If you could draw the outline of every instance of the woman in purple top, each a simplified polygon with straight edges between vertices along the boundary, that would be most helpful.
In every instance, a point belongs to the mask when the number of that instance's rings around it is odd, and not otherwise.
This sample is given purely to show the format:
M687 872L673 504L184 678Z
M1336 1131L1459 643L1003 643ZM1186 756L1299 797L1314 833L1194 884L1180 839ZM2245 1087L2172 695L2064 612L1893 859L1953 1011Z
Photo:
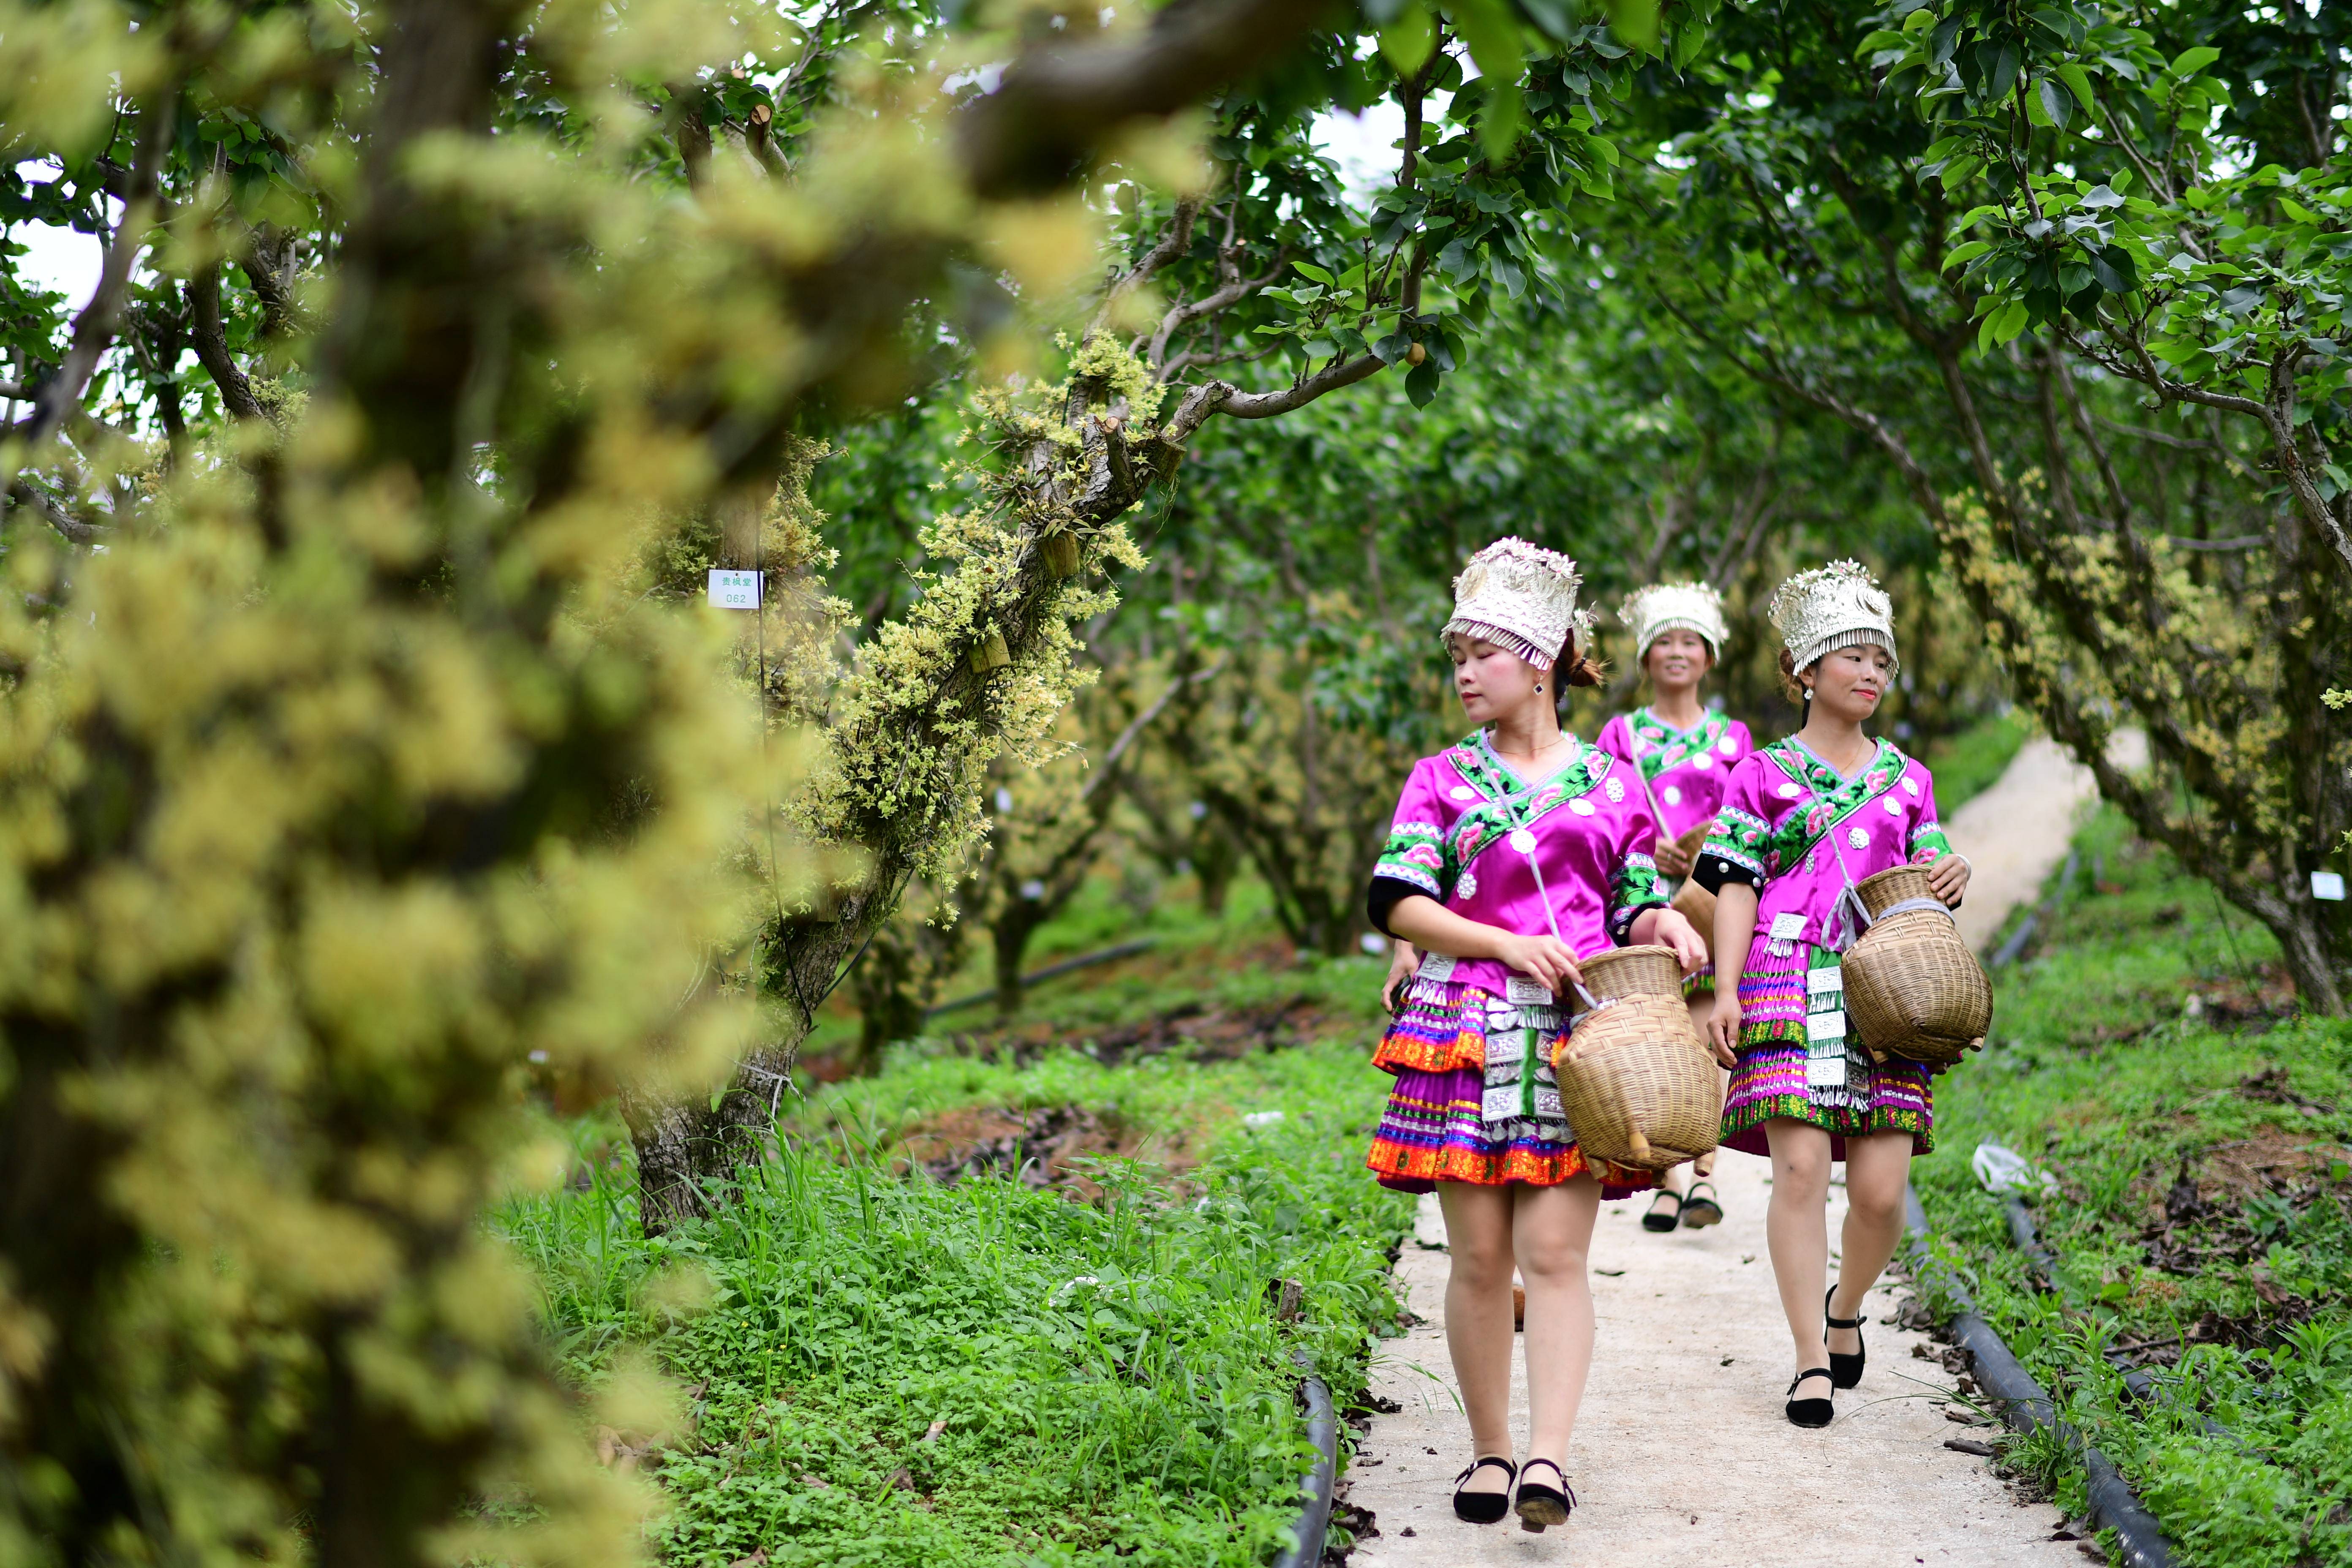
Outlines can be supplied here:
M1490 1523L1513 1508L1530 1530L1564 1521L1574 1502L1560 1468L1591 1362L1594 1322L1585 1262L1603 1178L1628 1193L1650 1178L1588 1163L1565 1120L1550 1057L1569 1021L1562 999L1582 983L1579 961L1624 942L1666 942L1689 971L1702 960L1703 945L1686 921L1665 908L1650 855L1656 827L1631 764L1560 731L1549 687L1598 681L1575 646L1577 574L1568 558L1509 538L1479 552L1456 582L1455 614L1444 629L1461 702L1481 730L1412 769L1367 897L1372 924L1425 952L1415 973L1391 976L1393 1020L1373 1059L1396 1079L1367 1163L1386 1186L1440 1194L1449 1240L1448 1342L1471 1429L1473 1460L1455 1483L1456 1514ZM1524 1473L1513 1465L1509 1415L1514 1263L1524 1282L1530 1433Z
M1718 658L1727 635L1720 597L1711 585L1694 583L1660 584L1634 592L1620 606L1619 616L1633 633L1636 660L1653 688L1653 702L1609 721L1596 742L1602 750L1632 761L1640 770L1648 803L1661 827L1654 858L1661 873L1675 879L1690 875L1691 855L1676 842L1682 836L1712 824L1734 765L1753 749L1747 726L1701 706L1698 689ZM1691 1185L1685 1194L1681 1166L1663 1174L1643 1227L1657 1234L1711 1226L1724 1215L1711 1181L1717 1152L1711 1151L1690 1163ZM1708 963L1685 983L1695 1030L1704 1037L1715 984L1713 965Z
M1708 1034L1719 1059L1733 1071L1722 1130L1727 1146L1770 1156L1775 1170L1767 1238L1797 1358L1786 1415L1797 1426L1827 1426L1834 1412L1830 1397L1792 1397L1811 1378L1852 1389L1864 1370L1859 1308L1900 1240L1910 1158L1932 1149L1932 1100L1927 1068L1898 1058L1877 1063L1845 1029L1840 962L1867 919L1852 888L1872 874L1909 862L1928 866L1931 890L1948 907L1958 906L1970 873L1938 827L1929 772L1889 742L1863 733L1897 668L1891 604L1857 563L1842 562L1793 577L1776 593L1770 613L1785 641L1783 680L1806 705L1806 721L1796 735L1764 747L1735 769L1714 830L1700 851L1695 879L1717 893L1715 952L1747 955L1735 986L1718 986ZM1837 1282L1828 1289L1825 1207L1832 1162L1845 1161L1848 1205Z

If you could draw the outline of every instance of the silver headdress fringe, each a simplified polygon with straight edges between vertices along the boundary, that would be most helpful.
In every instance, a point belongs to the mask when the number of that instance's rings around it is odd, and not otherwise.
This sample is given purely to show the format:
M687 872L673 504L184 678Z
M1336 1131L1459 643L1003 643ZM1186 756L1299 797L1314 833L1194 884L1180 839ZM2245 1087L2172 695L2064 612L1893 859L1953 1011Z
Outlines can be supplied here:
M1475 552L1454 583L1454 613L1441 631L1441 642L1459 633L1506 647L1539 670L1550 669L1572 631L1584 632L1591 623L1591 613L1578 611L1577 601L1581 580L1572 559L1515 537L1506 537Z
M1799 574L1785 581L1772 596L1769 614L1790 652L1796 670L1804 670L1831 650L1865 645L1878 646L1888 653L1892 669L1900 671L1891 601L1860 563L1846 559Z
M1621 603L1618 617L1633 631L1636 664L1659 636L1671 629L1686 629L1705 639L1711 654L1718 659L1727 633L1720 595L1713 586L1703 583L1672 583L1651 585L1635 591Z

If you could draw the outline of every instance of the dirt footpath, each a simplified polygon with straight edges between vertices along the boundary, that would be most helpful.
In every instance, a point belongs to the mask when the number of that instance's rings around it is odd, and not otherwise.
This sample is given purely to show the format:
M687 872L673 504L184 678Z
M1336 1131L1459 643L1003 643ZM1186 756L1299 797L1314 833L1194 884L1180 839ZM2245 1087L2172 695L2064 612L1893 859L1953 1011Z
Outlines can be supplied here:
M1946 1418L1954 1379L1910 1351L1926 1338L1886 1327L1895 1300L1883 1289L1867 1300L1869 1364L1861 1387L1837 1394L1838 1420L1818 1432L1790 1426L1780 1411L1792 1359L1762 1239L1769 1167L1765 1160L1727 1152L1716 1175L1728 1217L1717 1227L1658 1236L1639 1228L1640 1201L1604 1205L1591 1256L1598 1329L1594 1368L1566 1468L1580 1505L1567 1525L1533 1535L1509 1518L1493 1527L1463 1524L1450 1511L1451 1479L1469 1458L1443 1335L1444 1227L1433 1195L1396 1269L1412 1310L1427 1321L1389 1346L1371 1387L1404 1409L1378 1418L1350 1472L1350 1501L1374 1510L1379 1534L1357 1548L1352 1568L1469 1568L1469 1564L1641 1564L1643 1568L1739 1568L1835 1563L1842 1568L2084 1568L2076 1545L2051 1539L2062 1521L2052 1505L2020 1506L1980 1458L1943 1447L1989 1434ZM1514 1430L1526 1432L1524 1377L1515 1371ZM1832 1194L1832 1237L1843 1211L1842 1187Z
M1997 782L1946 817L1943 825L1956 849L1969 857L1973 867L1969 892L1957 917L1963 936L1980 952L1991 942L2011 909L2036 897L2044 880L2064 858L2076 822L2096 795L2093 775L2045 736L2029 740ZM2126 768L2145 765L2147 752L2144 735L2127 731L2116 736L2111 756Z
M1714 1228L1657 1236L1640 1229L1641 1201L1602 1205L1591 1258L1599 1330L1595 1364L1566 1468L1580 1506L1567 1525L1534 1535L1510 1518L1492 1527L1463 1524L1450 1511L1451 1479L1470 1457L1443 1336L1444 1228L1435 1199L1427 1197L1396 1271L1400 1290L1423 1324L1391 1345L1372 1375L1372 1392L1403 1406L1377 1419L1349 1472L1351 1502L1373 1510L1377 1531L1353 1554L1354 1568L1462 1568L1487 1564L1641 1564L1643 1568L1763 1568L1835 1562L1842 1568L2081 1568L2088 1560L2072 1540L2054 1540L2063 1520L2052 1505L2021 1506L1980 1458L1945 1447L1947 1439L1982 1440L1989 1432L1948 1419L1955 1379L1911 1351L1926 1338L1888 1327L1896 1300L1884 1287L1868 1299L1868 1368L1860 1388L1838 1394L1835 1424L1817 1432L1790 1426L1780 1410L1793 1362L1763 1241L1769 1165L1759 1158L1726 1152L1716 1173L1727 1219ZM1961 928L1980 948L2016 903L2032 897L2064 853L2077 814L2093 794L2089 775L2042 738L2025 746L2000 782L1947 819L1948 833L1976 868ZM1524 1375L1514 1375L1515 1433L1526 1432ZM1842 1184L1832 1190L1829 1220L1833 1241L1843 1209Z

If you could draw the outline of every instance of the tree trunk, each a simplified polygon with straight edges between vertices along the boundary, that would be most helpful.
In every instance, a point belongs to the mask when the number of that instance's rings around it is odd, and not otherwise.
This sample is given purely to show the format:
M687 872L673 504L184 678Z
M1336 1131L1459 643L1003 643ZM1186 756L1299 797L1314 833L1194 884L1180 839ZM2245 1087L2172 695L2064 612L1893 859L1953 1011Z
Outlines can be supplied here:
M2326 903L2312 898L2307 886L2291 882L2278 893L2264 889L2242 901L2275 937L2305 1011L2337 1017L2347 1013L2347 974L2352 972L2352 919L2347 919L2345 905Z
M1025 997L1023 971L1026 950L1036 930L1048 916L1043 901L1018 895L1008 903L992 927L996 1011L1000 1020L1009 1020L1020 1012Z

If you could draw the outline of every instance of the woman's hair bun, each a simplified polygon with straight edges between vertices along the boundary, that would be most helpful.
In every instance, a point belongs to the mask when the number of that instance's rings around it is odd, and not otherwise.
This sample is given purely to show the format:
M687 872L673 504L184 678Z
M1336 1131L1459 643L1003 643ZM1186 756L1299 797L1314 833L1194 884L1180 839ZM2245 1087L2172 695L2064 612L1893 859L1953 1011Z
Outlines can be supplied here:
M1556 666L1560 687L1600 687L1605 678L1605 667L1577 647L1572 632Z

